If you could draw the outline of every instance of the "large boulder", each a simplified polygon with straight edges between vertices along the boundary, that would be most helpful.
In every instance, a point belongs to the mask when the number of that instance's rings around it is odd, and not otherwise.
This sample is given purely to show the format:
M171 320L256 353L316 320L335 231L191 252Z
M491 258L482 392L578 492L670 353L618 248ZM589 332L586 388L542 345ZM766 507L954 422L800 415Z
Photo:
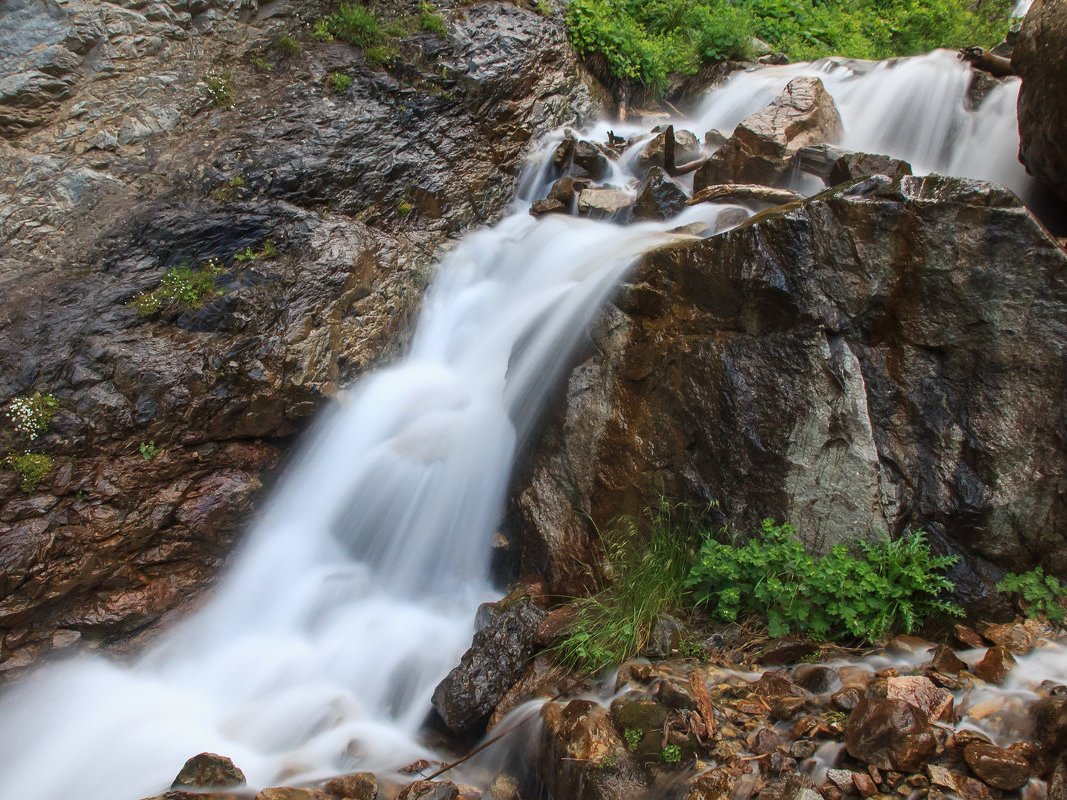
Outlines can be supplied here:
M466 736L480 732L505 694L522 676L529 660L536 648L535 640L538 629L546 613L527 598L506 602L503 608L490 612L488 621L475 635L471 646L463 656L460 664L451 671L435 689L432 699L433 705L448 728L457 735Z
M852 757L881 769L903 771L915 771L921 768L936 750L937 744L926 713L904 700L865 698L852 711L846 723L845 742L847 751Z
M1049 186L1063 199L1067 201L1067 0L1034 0L1016 40L1012 57L1013 70L1022 78L1018 101L1018 114L1020 138L1019 158L1029 172Z
M906 176L895 182L878 177L761 215L721 236L671 246L648 255L593 332L595 346L571 373L563 406L517 481L513 517L524 540L526 568L543 571L556 591L581 589L597 556L596 533L620 513L636 513L664 496L701 504L716 500L727 521L740 531L755 531L766 516L792 521L812 551L886 531L925 526L937 542L1019 572L1039 563L1054 574L1067 575L1067 449L1060 431L1067 407L1067 255L1010 192L988 184L961 179ZM978 591L981 562L967 554L953 574L959 587Z
M841 119L832 97L818 78L806 76L793 79L766 108L749 116L740 123L729 140L710 157L695 173L694 190L698 192L705 187L721 183L752 183L770 185L777 183L791 167L792 158L803 147L821 143L836 144L843 131Z

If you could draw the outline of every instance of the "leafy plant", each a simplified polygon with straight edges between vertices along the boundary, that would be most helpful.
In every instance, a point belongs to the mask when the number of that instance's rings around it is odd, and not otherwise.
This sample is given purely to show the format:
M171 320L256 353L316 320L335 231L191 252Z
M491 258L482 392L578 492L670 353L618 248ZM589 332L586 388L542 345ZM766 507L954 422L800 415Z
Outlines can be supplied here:
M1062 623L1067 617L1067 610L1064 606L1064 602L1067 598L1067 585L1054 576L1045 574L1043 568L1039 566L1022 574L1010 573L996 585L996 589L1001 592L1019 594L1025 603L1025 610L1028 617L1035 618L1042 616L1055 623Z
M368 63L374 66L389 66L395 62L399 54L399 52L395 45L389 44L370 46L364 49L364 55Z
M151 461L159 454L159 449L153 440L140 443L138 449L141 455L145 461Z
M671 765L678 764L681 760L681 748L677 745L669 744L664 746L661 752L661 759L664 764Z
M447 37L447 27L444 19L440 14L436 13L436 8L432 3L425 0L419 4L419 18L420 28L441 37Z
M218 262L212 260L207 262L198 270L186 264L167 270L157 288L151 292L139 294L130 302L141 316L150 316L165 308L172 308L181 310L198 308L207 300L219 294L216 283L217 277L223 272Z
M386 34L382 23L372 9L353 3L341 4L338 11L326 18L326 30L334 37L352 45L365 48L380 44L385 38Z
M608 586L594 596L577 600L575 617L562 641L554 647L557 660L575 673L591 671L621 662L641 651L647 644L652 626L660 615L679 606L685 591L685 582L694 554L694 545L699 540L697 518L688 508L663 501L658 507L649 509L639 518L623 518L606 537L609 561L614 578Z
M302 51L302 46L299 41L290 35L286 34L282 34L274 39L273 46L276 51L284 57L289 57L299 55Z
M824 639L849 637L877 642L898 628L911 633L925 618L936 615L962 616L961 608L940 598L954 586L942 573L958 559L931 554L923 532L917 531L892 541L886 537L875 543L860 541L861 557L852 556L845 545L837 545L827 554L816 558L807 554L792 525L763 521L761 534L739 547L707 535L686 584L693 592L695 601L721 620L734 621L751 614L766 619L772 637L797 632Z
M335 37L331 31L330 22L329 18L319 18L316 22L312 32L312 37L321 42L327 43L335 41Z
M53 469L54 461L50 456L38 453L25 452L20 454L12 454L7 456L4 463L17 474L20 480L20 489L26 493L30 493L36 489L37 485L47 477Z
M228 72L216 73L212 72L205 75L203 80L205 85L205 94L214 106L221 108L232 108L235 103L235 98L232 73Z
M328 80L330 87L334 92L339 94L348 91L351 87L353 83L353 79L349 76L343 73L335 72L329 76Z
M643 735L640 729L629 727L624 730L624 737L627 747L630 752L636 752L642 740Z
M59 399L51 393L36 391L32 395L15 397L8 405L7 414L8 418L13 424L16 434L30 441L34 440L42 433L47 432L52 419L59 408Z

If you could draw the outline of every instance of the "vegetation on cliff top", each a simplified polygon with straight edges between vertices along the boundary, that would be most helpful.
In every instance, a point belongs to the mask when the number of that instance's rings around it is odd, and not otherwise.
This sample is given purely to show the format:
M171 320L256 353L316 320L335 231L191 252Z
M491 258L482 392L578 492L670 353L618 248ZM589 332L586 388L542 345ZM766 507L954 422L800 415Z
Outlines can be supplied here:
M1008 33L1011 0L988 0L980 5L966 0L700 0L571 0L565 17L571 41L578 53L599 63L615 79L639 82L656 91L664 89L670 73L693 74L705 63L750 56L753 36L763 40L774 51L783 52L793 60L809 60L832 55L856 58L879 59L922 53L941 47L956 48L971 45L992 47Z

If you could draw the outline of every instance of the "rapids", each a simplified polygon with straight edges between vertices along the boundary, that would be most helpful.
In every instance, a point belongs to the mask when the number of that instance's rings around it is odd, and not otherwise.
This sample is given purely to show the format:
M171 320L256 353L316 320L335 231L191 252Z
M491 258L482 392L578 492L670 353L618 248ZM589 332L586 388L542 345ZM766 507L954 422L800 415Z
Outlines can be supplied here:
M433 753L418 738L433 689L470 642L476 605L495 596L489 577L490 543L505 503L513 460L580 339L627 269L644 252L678 237L669 230L694 220L713 224L722 206L698 205L672 221L625 226L557 215L535 221L528 213L530 201L544 195L552 179L550 156L559 136L544 142L520 182L520 195L511 214L493 227L468 235L441 263L407 357L358 381L323 412L209 602L126 665L89 653L43 667L20 682L0 699L0 797L33 800L130 800L164 790L187 757L210 750L231 756L255 786L312 779L355 769L388 770ZM1005 83L974 112L964 106L970 72L949 52L879 64L832 61L742 72L711 93L689 120L676 121L702 135L709 127L729 132L743 117L765 105L796 74L820 74L838 103L846 126L844 147L905 157L920 171L942 171L1000 181L1025 194L1029 182L1016 160L1015 82ZM615 165L614 182L627 184L639 141ZM648 130L602 123L587 135Z

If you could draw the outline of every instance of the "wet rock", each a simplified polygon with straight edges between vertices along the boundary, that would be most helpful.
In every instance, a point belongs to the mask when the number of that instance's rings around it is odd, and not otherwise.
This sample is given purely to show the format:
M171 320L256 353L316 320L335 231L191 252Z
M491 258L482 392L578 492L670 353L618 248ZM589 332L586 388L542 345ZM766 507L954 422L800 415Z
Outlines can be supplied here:
M767 783L759 792L757 796L758 800L820 800L820 797L810 776L803 772L795 772L785 777L781 777Z
M1032 651L1040 632L1035 622L1031 620L1028 625L1024 623L988 624L980 627L980 631L983 637L997 645L1003 646L1016 655L1025 655Z
M579 140L571 133L567 133L553 155L553 165L559 173L567 173L573 177L600 180L606 176L610 169L608 157L602 149L594 143L583 140Z
M1067 327L1067 255L1010 193L989 184L953 178L907 176L844 187L760 216L724 235L679 243L646 256L631 278L659 302L608 308L592 333L597 349L572 371L559 411L516 481L513 511L526 569L542 571L557 590L580 583L589 570L574 563L594 564L595 528L661 494L697 504L714 495L734 529L757 532L768 507L793 523L810 551L908 525L922 525L939 547L967 553L952 574L957 583L983 584L982 558L1018 570L1040 559L1048 572L1067 572L1067 504L1060 488L1067 482L1067 456L1052 415L1030 413L1036 402L1067 413L1062 330ZM816 649L809 643L788 652L794 660ZM1036 443L1024 453L1007 443L1023 440ZM1022 314L1019 297L1037 311ZM1009 254L1027 252L1025 263Z
M802 196L789 190L757 185L743 184L720 184L707 187L695 193L692 199L688 201L687 205L694 205L705 202L720 203L740 203L759 208L763 208L796 202L803 200Z
M938 645L933 654L931 661L926 668L946 675L955 675L967 668L966 663L959 659L951 648L946 645Z
M330 795L323 791L307 788L285 787L275 787L261 790L255 796L255 800L329 800Z
M531 215L538 217L553 213L569 214L570 210L568 206L559 200L549 198L535 201L531 204L530 211Z
M227 757L212 753L201 753L189 759L178 773L171 786L178 789L187 788L193 789L206 788L224 788L244 786L246 782L243 772Z
M908 771L919 770L936 749L936 743L927 715L914 706L900 699L865 699L853 709L847 721L845 741L847 751L852 757L882 769Z
M632 197L626 192L622 190L604 187L588 188L581 191L578 196L577 207L578 215L598 219L609 219L619 217L629 210L633 202Z
M537 631L546 613L527 597L512 602L496 613L489 623L475 634L471 647L464 654L459 665L450 672L435 689L432 700L433 706L447 727L456 735L466 736L479 732L507 691L521 677L534 650Z
M635 172L639 177L644 176L654 168L666 168L665 155L668 133L662 130L651 140L647 146L636 159ZM674 165L678 166L695 160L701 156L702 152L701 144L695 135L689 131L682 129L674 129L672 125L674 145Z
M999 684L1009 675L1016 662L1010 651L1005 647L998 645L990 648L979 662L973 667L973 673L986 682Z
M919 676L890 677L887 682L887 697L903 700L920 709L932 720L950 721L952 717L954 699L952 693L934 685L929 679Z
M775 699L783 697L805 697L804 690L797 684L783 671L766 672L749 687L755 694L765 699Z
M953 634L955 638L961 645L971 648L981 648L986 647L987 643L979 634L965 625L957 624L953 626Z
M549 611L539 625L535 635L535 644L539 647L549 647L557 642L565 635L575 619L577 612L577 607L571 603Z
M749 746L752 753L759 755L765 755L773 752L786 743L783 737L771 729L767 728L760 728L750 737Z
M653 167L648 172L638 190L632 213L635 219L664 220L676 216L684 209L689 198L681 187L660 167Z
M821 694L832 691L837 688L840 682L836 671L826 666L813 664L802 664L793 669L792 678L796 683L813 694Z
M451 781L418 780L403 788L399 794L396 800L458 800L460 793L456 784Z
M826 178L828 185L835 185L847 182L853 182L876 175L886 175L893 179L912 174L912 169L910 164L904 161L886 156L862 153L848 153L840 157L835 161Z
M1030 173L1036 176L1067 201L1067 76L1067 6L1060 0L1036 0L1027 14L1015 43L1011 59L1012 68L1022 79L1018 103L1020 142L1019 158Z
M685 795L685 800L729 800L738 781L737 776L724 768L717 768L701 773L693 778Z
M674 617L668 614L660 614L653 623L649 636L649 640L646 649L647 654L654 658L668 658L678 650L684 630L682 623Z
M707 163L695 172L694 191L698 192L708 186L724 183L748 183L773 185L788 171L792 157L804 146L819 143L836 143L842 132L841 119L832 98L818 78L800 77L792 80L767 108L748 117L740 123L729 140L710 157Z
M331 795L349 800L375 800L379 791L379 786L377 778L373 772L359 772L332 778L324 784L325 791Z
M968 765L977 777L989 786L1006 791L1013 791L1022 787L1030 779L1030 766L1026 759L1012 751L989 744L973 743L965 748L963 754Z
M773 640L761 650L758 656L759 663L769 666L784 665L794 663L809 656L818 651L818 646L808 640L784 638Z
M571 176L564 176L554 182L547 195L547 199L559 201L564 204L569 208L574 201L578 192L589 187L591 182L587 179L582 179Z
M572 798L576 800L624 800L643 795L647 790L642 774L603 708L591 701L573 700L566 704L549 702L542 709L543 728L541 753L538 771L550 796Z

